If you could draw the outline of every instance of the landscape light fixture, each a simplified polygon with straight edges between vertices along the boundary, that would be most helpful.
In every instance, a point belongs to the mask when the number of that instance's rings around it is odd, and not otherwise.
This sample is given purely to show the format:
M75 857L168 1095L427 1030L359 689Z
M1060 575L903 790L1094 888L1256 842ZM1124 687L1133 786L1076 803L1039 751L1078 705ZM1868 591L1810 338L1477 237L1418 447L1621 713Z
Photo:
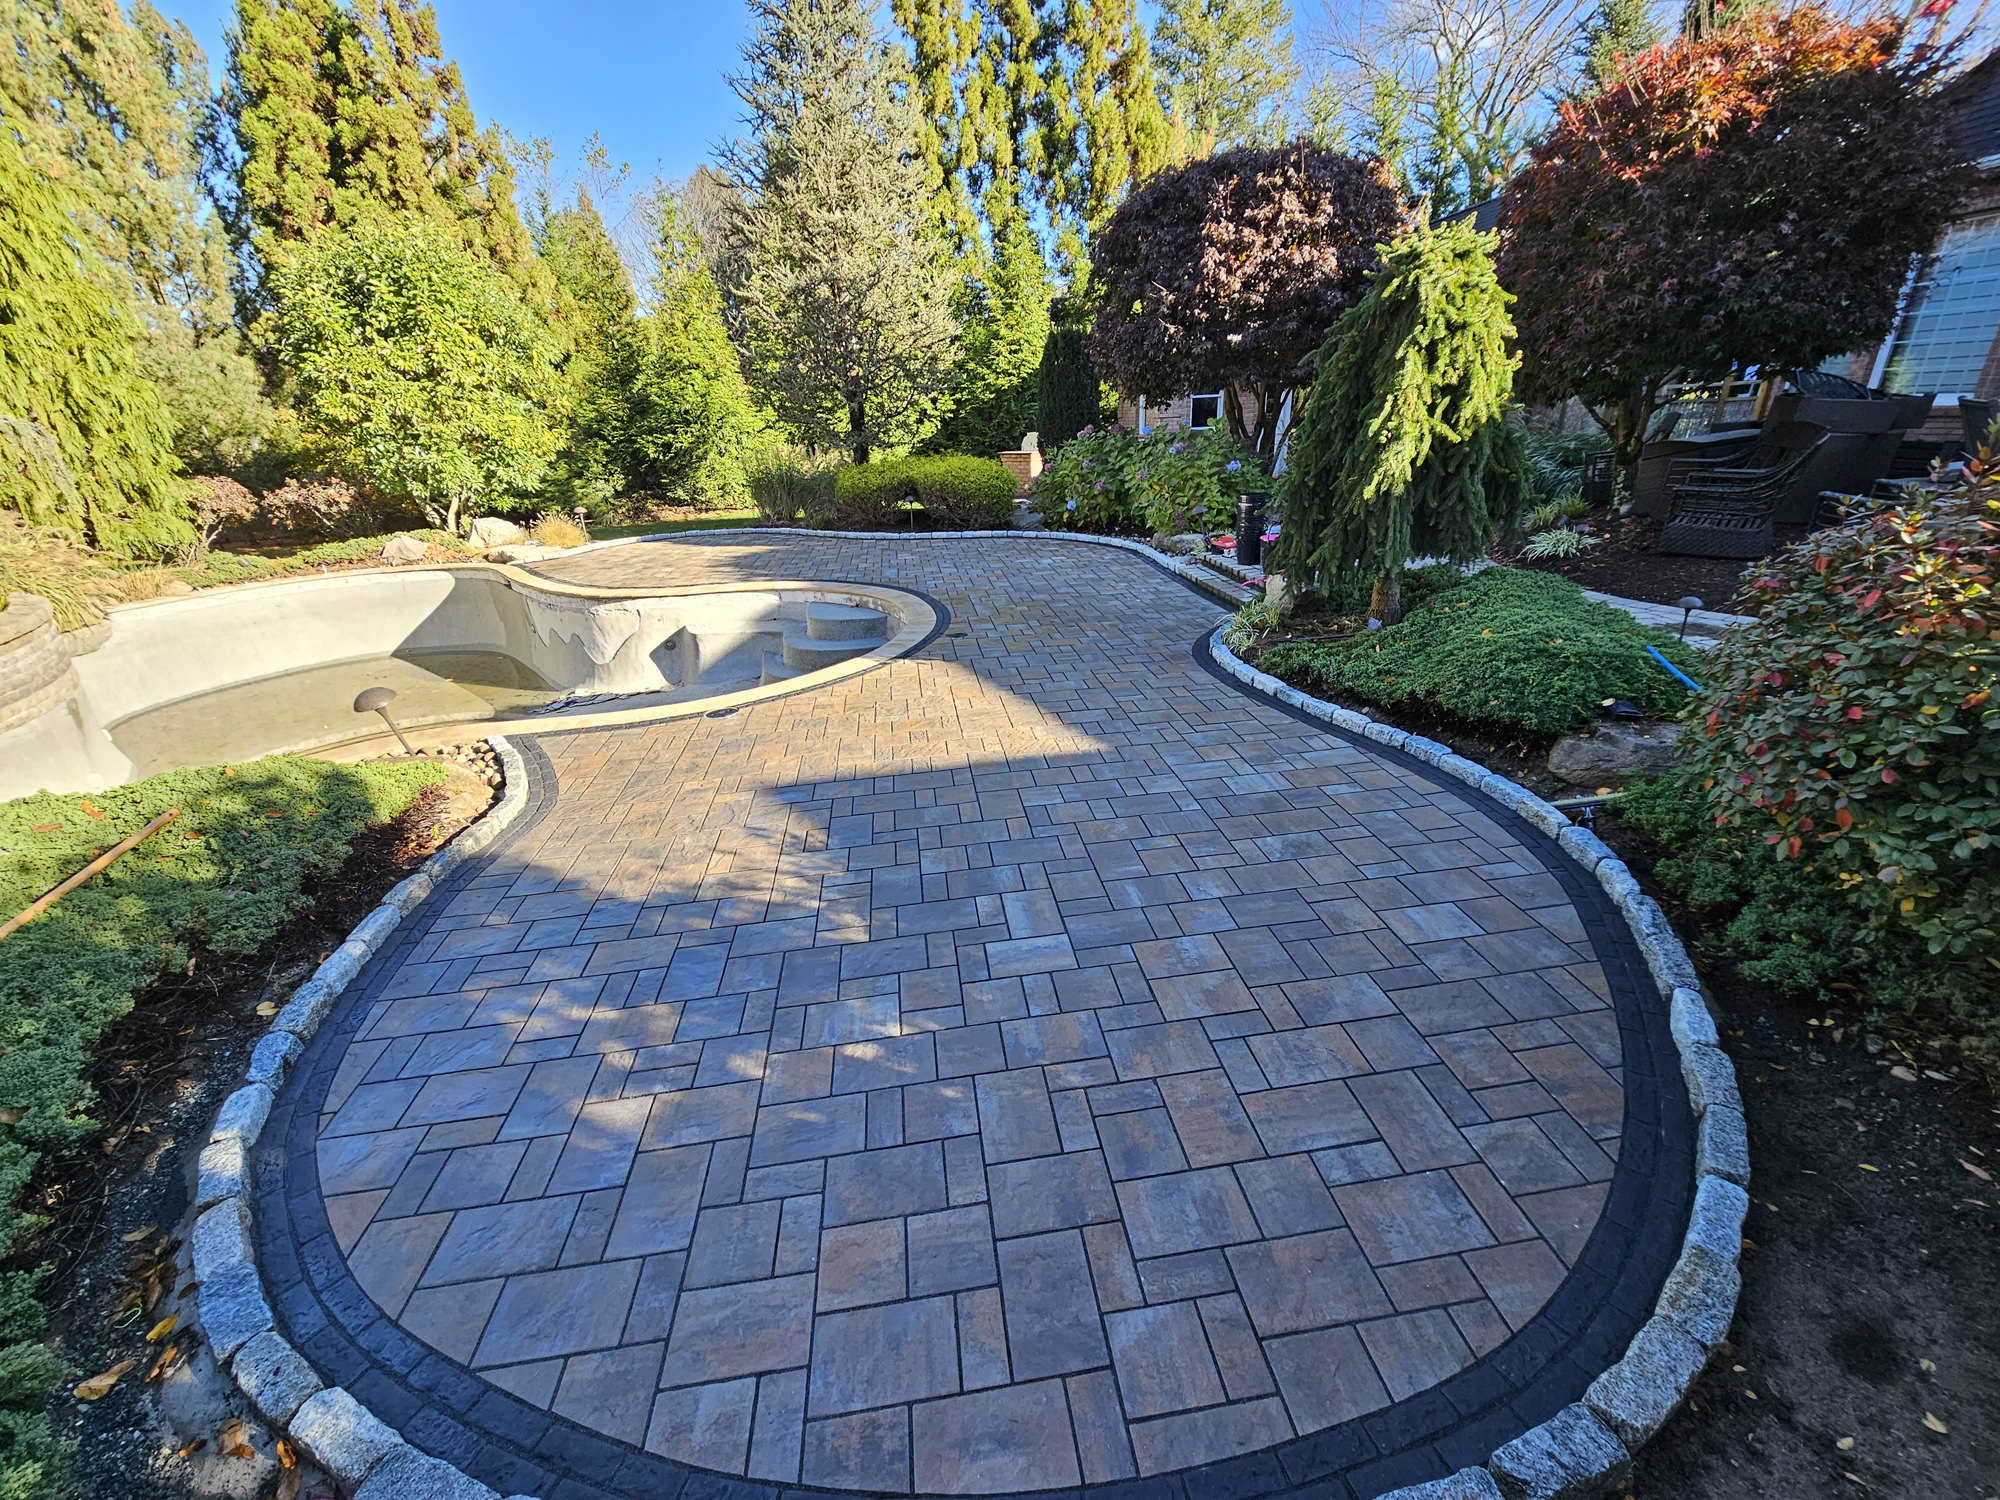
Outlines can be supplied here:
M386 687L377 686L364 690L354 699L353 710L358 714L373 712L379 715L392 731L406 753L415 753L387 711L389 705L397 696L396 692Z
M1698 597L1692 596L1686 596L1676 601L1677 606L1683 609L1683 621L1678 636L1684 641L1692 611L1703 607L1704 601Z

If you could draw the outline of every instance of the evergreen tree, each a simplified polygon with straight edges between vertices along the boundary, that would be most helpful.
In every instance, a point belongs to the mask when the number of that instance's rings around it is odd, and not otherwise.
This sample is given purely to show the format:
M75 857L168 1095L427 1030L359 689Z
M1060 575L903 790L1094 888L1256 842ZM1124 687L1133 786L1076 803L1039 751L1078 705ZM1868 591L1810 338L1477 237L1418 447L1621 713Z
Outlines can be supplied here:
M59 528L94 546L130 554L157 554L187 543L193 535L175 490L170 426L154 387L139 374L134 348L139 331L102 283L99 267L80 246L74 195L28 163L12 131L0 128L0 415L10 419L0 443L0 507L18 512L31 523ZM29 423L50 435L59 463L52 464L21 436Z
M267 273L284 250L326 224L354 225L384 215L417 214L446 228L455 240L496 264L532 306L546 307L554 292L513 203L513 174L497 129L478 130L456 64L445 60L433 7L423 0L239 0L223 107L233 126L235 156L229 217L239 250L247 252L254 277Z
M627 409L643 357L636 301L628 273L589 194L579 187L567 207L535 214L537 248L555 284L554 330L564 346L571 421L566 447L556 463L557 486L568 500L602 500L626 487L629 469Z
M1207 155L1229 146L1282 139L1287 128L1287 103L1299 78L1292 56L1291 7L1287 0L1164 0L1153 32L1153 60L1167 108L1188 137L1192 155Z
M955 335L950 309L951 281L926 193L925 168L907 150L917 131L901 51L883 45L861 0L751 0L755 30L744 50L746 71L729 80L748 110L749 136L732 144L725 161L746 201L732 223L732 316L752 382L777 415L809 443L846 449L861 463L876 449L918 439L949 376Z
M1077 274L1088 259L1088 241L1116 209L1129 185L1149 178L1172 158L1172 138L1155 86L1149 42L1134 0L1039 0L1051 12L1034 49L1041 76L1042 169L1052 216L1060 216L1062 259Z
M255 451L267 417L257 374L233 325L229 286L232 267L226 235L208 205L201 181L201 146L209 109L206 61L184 24L167 21L145 0L134 5L129 20L116 0L5 0L13 46L0 50L0 105L33 165L64 186L103 280L142 334L141 368L161 389L182 459L207 471L239 465Z
M1653 14L1652 0L1601 0L1597 9L1581 28L1578 45L1583 86L1581 97L1600 92L1618 80L1621 60L1645 51L1663 39L1666 31Z
M1052 288L1039 240L1018 205L995 228L996 250L981 280L970 288L971 306L964 318L952 411L922 446L927 453L961 452L984 456L1017 447L1026 432L1035 429L1039 363L1048 334Z
M1101 389L1089 355L1090 330L1086 323L1064 319L1056 321L1048 333L1038 372L1037 424L1043 449L1049 452L1075 437L1085 427L1097 422Z
M1271 566L1301 584L1317 572L1336 598L1358 584L1373 585L1369 614L1389 625L1401 620L1400 571L1413 555L1467 561L1484 554L1503 523L1517 513L1530 494L1519 435L1504 419L1510 401L1514 358L1507 350L1514 331L1490 254L1490 239L1461 222L1432 228L1421 224L1394 240L1371 275L1371 290L1334 325L1317 357L1318 376L1289 449L1277 492L1284 521Z
M746 495L742 456L761 426L723 319L722 302L693 223L674 194L662 192L654 201L656 271L649 292L650 312L641 320L639 361L628 399L625 434L628 481L632 489L703 507L737 503Z

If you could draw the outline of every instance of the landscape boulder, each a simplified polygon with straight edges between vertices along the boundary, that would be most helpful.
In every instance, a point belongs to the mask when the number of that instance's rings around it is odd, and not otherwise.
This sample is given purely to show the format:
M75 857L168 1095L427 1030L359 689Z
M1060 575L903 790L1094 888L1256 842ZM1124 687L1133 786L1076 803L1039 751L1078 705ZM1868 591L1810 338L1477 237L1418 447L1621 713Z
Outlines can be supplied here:
M384 543L381 554L383 560L392 565L404 565L422 561L428 553L427 544L409 533L397 533Z
M1604 723L1586 735L1566 735L1550 749L1547 769L1554 775L1577 785L1614 781L1641 774L1656 774L1671 768L1675 761L1680 725L1672 723Z
M521 543L527 539L523 529L513 523L497 517L481 517L472 522L468 531L468 542L474 549L484 550Z

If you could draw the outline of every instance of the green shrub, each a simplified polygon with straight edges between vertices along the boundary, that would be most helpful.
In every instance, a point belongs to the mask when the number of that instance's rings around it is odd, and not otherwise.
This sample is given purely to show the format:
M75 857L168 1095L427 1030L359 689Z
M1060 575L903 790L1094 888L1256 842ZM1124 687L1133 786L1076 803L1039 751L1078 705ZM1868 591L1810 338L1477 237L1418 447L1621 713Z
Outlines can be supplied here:
M901 520L903 501L913 496L922 509L928 530L1004 530L1011 526L1017 489L1014 478L998 460L961 454L884 460L841 467L836 476L837 523L843 530L895 529Z
M1034 485L1045 527L1108 534L1214 533L1232 528L1238 492L1270 487L1240 446L1218 427L1195 431L1182 428L1156 428L1143 436L1116 424L1107 429L1085 428L1055 455Z
M161 975L186 966L195 944L228 956L252 953L309 903L307 883L338 868L360 830L396 816L444 772L432 762L343 766L303 758L273 757L240 765L180 770L89 796L40 794L0 804L0 918L11 917L162 811L178 806L181 816L0 944L0 1246L14 1246L35 1224L19 1200L42 1153L70 1145L91 1128L90 1098L81 1076L88 1053L106 1027L130 1010L138 993ZM39 1343L43 1328L33 1272L0 1273L0 1401L33 1406L58 1371ZM63 1458L37 1414L0 1407L0 1496L58 1494Z
M2000 958L2000 707L1992 700L2000 653L1992 610L2000 481L1980 478L1926 510L1902 509L1812 536L1774 557L1751 586L1759 619L1730 633L1707 664L1712 690L1697 719L1688 779L1699 784L1718 830L1763 846L1773 860L1800 864L1811 882L1843 891L1873 931L1905 930L1938 956Z
M791 525L803 516L807 525L826 525L834 511L834 477L837 460L819 458L801 449L780 446L753 460L747 470L748 488L762 523L772 525Z
M1622 696L1655 717L1673 714L1685 704L1686 692L1645 650L1654 645L1690 674L1698 670L1692 653L1669 633L1644 627L1620 610L1588 600L1577 585L1554 575L1495 566L1440 590L1420 575L1404 575L1406 617L1401 624L1331 643L1280 645L1260 659L1262 669L1309 686L1347 692L1382 705L1419 701L1475 722L1501 724L1552 734L1576 729L1598 718L1604 699Z

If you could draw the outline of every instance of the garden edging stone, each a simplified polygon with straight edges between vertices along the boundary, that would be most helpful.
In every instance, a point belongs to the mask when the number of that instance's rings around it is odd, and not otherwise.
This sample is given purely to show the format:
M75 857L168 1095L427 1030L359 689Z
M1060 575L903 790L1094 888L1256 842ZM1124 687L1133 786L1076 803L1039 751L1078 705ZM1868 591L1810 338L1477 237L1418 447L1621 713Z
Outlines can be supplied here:
M1505 1500L1587 1500L1625 1482L1633 1452L1667 1421L1726 1336L1741 1286L1739 1263L1749 1172L1747 1133L1734 1071L1700 993L1699 976L1660 905L1642 893L1630 871L1605 842L1535 794L1461 758L1444 746L1370 720L1359 731L1371 740L1398 746L1454 778L1478 786L1552 837L1563 852L1598 880L1632 931L1666 1007L1697 1129L1696 1193L1680 1256L1656 1303L1655 1316L1633 1338L1622 1359L1595 1378L1582 1400L1496 1451L1484 1467L1392 1492L1380 1500L1445 1500L1498 1494ZM1250 687L1344 729L1360 716L1314 699L1243 662L1224 644L1219 626L1207 644L1216 665Z
M248 1400L275 1427L282 1428L358 1500L499 1500L494 1491L413 1447L342 1387L326 1385L276 1328L251 1243L252 1203L249 1161L286 1070L366 963L446 874L498 837L527 807L525 764L512 744L498 735L491 740L505 771L500 801L390 891L290 999L253 1051L246 1084L224 1101L199 1160L193 1250L199 1316L210 1345Z

